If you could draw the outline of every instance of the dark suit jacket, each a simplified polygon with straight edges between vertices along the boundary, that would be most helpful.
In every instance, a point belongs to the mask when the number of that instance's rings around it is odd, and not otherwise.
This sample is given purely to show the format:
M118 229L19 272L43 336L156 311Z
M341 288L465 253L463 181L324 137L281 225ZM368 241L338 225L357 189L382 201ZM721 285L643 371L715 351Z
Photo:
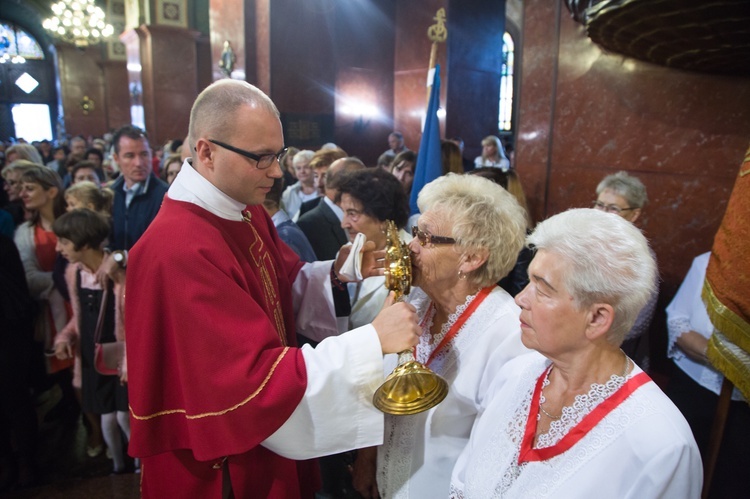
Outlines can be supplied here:
M341 227L341 223L336 215L326 203L321 201L318 206L301 216L298 220L297 224L306 235L319 261L333 260L341 246L349 242L346 234Z
M298 219L303 215L318 206L323 196L318 197L313 199L302 203L299 210L299 214Z

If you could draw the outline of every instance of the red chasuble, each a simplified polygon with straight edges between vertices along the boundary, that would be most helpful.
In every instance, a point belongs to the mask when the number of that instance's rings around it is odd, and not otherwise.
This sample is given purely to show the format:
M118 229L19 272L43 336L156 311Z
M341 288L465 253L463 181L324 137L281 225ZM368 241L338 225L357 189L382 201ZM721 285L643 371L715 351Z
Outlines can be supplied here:
M291 287L302 264L296 255L279 239L271 221L261 206L248 208L249 221L230 221L217 217L194 204L165 199L160 212L129 255L126 295L126 319L131 429L130 454L142 458L142 497L222 497L222 464L226 458L235 497L295 497L307 495L298 482L298 466L308 465L281 457L259 445L285 422L302 398L307 383L303 356L294 346L295 331ZM314 477L299 477L304 487L315 483Z

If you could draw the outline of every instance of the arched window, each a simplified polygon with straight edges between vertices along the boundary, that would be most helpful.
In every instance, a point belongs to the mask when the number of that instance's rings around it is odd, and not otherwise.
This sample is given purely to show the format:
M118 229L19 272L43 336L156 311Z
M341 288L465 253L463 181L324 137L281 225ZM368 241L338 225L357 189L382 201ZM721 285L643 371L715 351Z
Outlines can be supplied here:
M14 24L5 22L0 22L0 63L14 62L19 63L28 60L44 60L44 54L40 45L33 37L24 30Z
M53 140L53 125L57 117L56 106L55 73L52 57L45 57L45 52L33 34L9 19L0 19L0 140L23 139L29 141L46 139Z
M512 115L514 92L514 41L510 34L506 31L503 36L501 76L499 106L499 115L498 128L500 132L512 132Z

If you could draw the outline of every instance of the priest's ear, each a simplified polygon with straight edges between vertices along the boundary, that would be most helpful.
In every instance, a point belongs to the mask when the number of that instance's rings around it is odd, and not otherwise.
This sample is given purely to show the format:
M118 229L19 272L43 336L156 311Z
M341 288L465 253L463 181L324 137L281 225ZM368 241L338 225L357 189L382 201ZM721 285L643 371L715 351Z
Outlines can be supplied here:
M214 167L214 155L216 151L216 146L204 138L199 138L196 142L193 153L194 163L193 167L197 169L204 168L212 171Z

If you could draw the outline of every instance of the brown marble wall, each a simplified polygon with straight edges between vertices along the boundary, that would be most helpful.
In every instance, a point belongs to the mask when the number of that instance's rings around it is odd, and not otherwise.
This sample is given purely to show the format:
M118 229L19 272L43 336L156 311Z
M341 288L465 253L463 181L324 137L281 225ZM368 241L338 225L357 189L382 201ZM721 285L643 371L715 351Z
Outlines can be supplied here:
M134 49L133 44L138 44L141 71L140 78L142 89L140 100L143 104L146 128L152 147L156 147L171 139L182 138L187 134L191 106L198 93L196 32L183 28L155 25L149 25L134 30L137 37L123 36L131 61L130 52Z
M523 65L521 69L520 110L515 163L523 182L534 219L539 220L569 208L587 206L593 201L596 185L605 175L625 169L642 179L648 190L649 202L638 225L643 228L657 254L662 281L660 311L671 299L695 256L710 249L714 234L720 222L738 169L750 139L750 80L678 71L603 52L586 37L582 27L571 20L567 11L556 2L529 0L524 3Z
M395 43L394 36L394 20L396 13L396 2L392 0L382 0L375 2L338 2L336 7L335 28L336 96L335 141L351 155L358 156L367 164L374 166L379 155L387 149L387 136L392 130L394 92L393 75ZM356 105L372 108L374 112L371 116L357 114ZM354 109L345 107L354 105Z
M101 53L98 47L90 47L84 50L77 49L71 46L60 46L57 53L61 94L64 112L63 118L68 135L100 136L108 130L107 105L104 76L100 67ZM81 106L81 102L85 96L94 101L94 109L85 114Z
M128 87L127 83L128 79L127 70L125 61L105 61L101 63L103 75L105 92L105 101L107 113L107 129L112 130L120 127L130 122L129 95Z
M296 0L274 0L271 5L271 75L271 96L282 113L326 114L332 115L334 111L333 90L335 86L336 65L333 34L334 16L334 6L332 2L300 2Z
M394 33L395 1L354 2L275 0L271 5L270 53L271 95L285 120L288 145L298 145L302 139L309 139L308 147L318 147L327 141L333 141L350 153L373 165L378 155L387 148L387 134L392 130ZM372 106L380 111L377 117L344 112L362 106Z

